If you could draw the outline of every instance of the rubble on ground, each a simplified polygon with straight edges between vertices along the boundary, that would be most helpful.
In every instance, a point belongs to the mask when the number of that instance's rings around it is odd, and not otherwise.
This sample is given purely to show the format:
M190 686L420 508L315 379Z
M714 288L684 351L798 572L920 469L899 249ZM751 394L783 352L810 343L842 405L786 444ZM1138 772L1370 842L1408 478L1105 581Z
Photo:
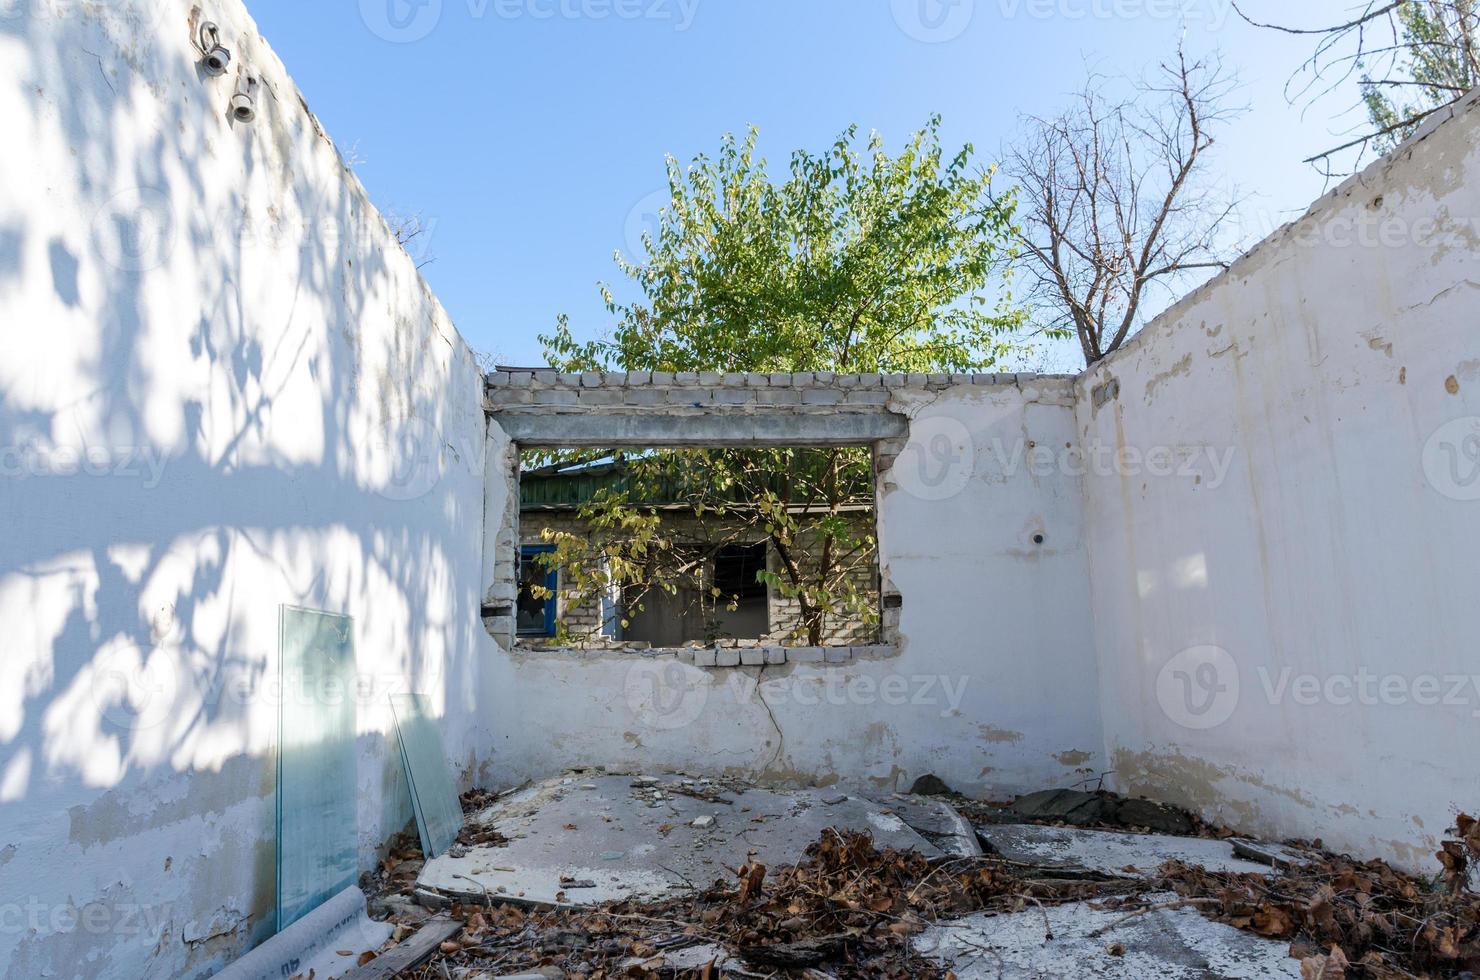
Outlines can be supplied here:
M1480 826L1463 816L1441 854L1441 875L1429 880L1322 852L1317 845L1254 843L1187 817L1198 836L1153 835L1116 829L1120 813L1142 821L1141 811L1106 793L1090 821L1083 798L1034 794L1021 808L924 797L888 797L871 801L824 791L776 791L686 776L639 777L579 772L502 797L464 797L470 815L459 860L490 861L498 852L535 854L563 843L568 856L603 846L605 817L625 825L621 836L642 866L684 870L654 896L638 890L592 901L593 882L566 875L556 896L499 895L475 879L445 895L430 889L414 835L397 838L380 868L363 880L374 915L395 922L398 940L411 935L436 911L463 925L406 976L463 980L504 978L835 977L1016 977L1307 978L1467 977L1480 967L1480 898L1467 886L1480 855ZM577 807L599 801L586 818L597 840L579 844L583 828L551 827ZM961 853L958 829L975 824L987 852ZM810 836L793 859L770 858L791 853L799 826ZM1002 814L1037 814L1038 823L1007 823ZM705 879L686 873L701 868L716 872Z
M1056 789L1027 794L1006 805L965 801L960 804L964 814L975 823L1058 823L1081 827L1124 828L1181 836L1217 835L1220 830L1209 826L1192 814L1178 808L1150 801L1123 797L1103 790L1092 792L1068 789Z
M944 803L920 799L874 800L831 790L772 791L736 782L684 775L634 776L592 772L565 776L522 788L468 819L465 834L478 835L496 827L500 840L455 851L428 861L415 885L429 902L478 902L487 897L523 904L589 906L630 899L656 901L706 886L755 860L773 867L800 863L809 847L827 827L868 831L880 845L935 858L975 845L973 829ZM904 818L905 810L914 821L928 824L930 837L917 831ZM933 840L950 840L953 829L958 842L942 847Z

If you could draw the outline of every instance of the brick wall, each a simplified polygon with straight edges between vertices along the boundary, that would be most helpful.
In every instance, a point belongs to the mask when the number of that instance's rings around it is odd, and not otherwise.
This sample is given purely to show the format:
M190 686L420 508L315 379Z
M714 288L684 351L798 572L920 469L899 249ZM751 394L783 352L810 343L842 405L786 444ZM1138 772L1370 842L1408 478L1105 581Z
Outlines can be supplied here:
M1030 400L1064 397L1072 380L1067 376L1031 374L890 374L663 372L606 372L566 373L543 369L494 371L486 376L485 409L503 440L489 462L489 479L505 487L487 518L496 529L485 558L484 625L503 643L514 642L515 562L509 559L520 540L531 541L530 535L516 530L520 524L516 479L520 448L590 446L698 447L720 445L790 446L871 446L875 471L884 482L909 439L911 417L925 406L967 388L1015 388ZM840 625L829 642L842 642L863 635L891 644L900 625L901 606L887 563L881 563L881 622L876 630L857 632ZM774 623L795 619L795 609L778 608Z
M784 597L771 588L768 600L769 631L757 641L762 644L803 646L807 640L805 633L800 634L800 605L796 600ZM520 519L521 545L547 544L543 531L563 532L585 536L590 532L575 512L562 510L531 510L522 513ZM822 641L825 646L865 646L878 643L879 627L855 613L841 613L828 617ZM574 594L564 589L563 582L558 598L557 615L570 633L579 638L598 636L602 617L600 603L589 599L577 604ZM714 534L715 520L701 521L677 512L664 518L665 531L681 541L704 542L706 533ZM858 590L869 597L877 619L879 575L877 553L873 551L849 575ZM821 537L804 532L798 537L801 548L813 555L820 553ZM872 516L859 514L855 534L873 533ZM779 574L781 570L773 550L768 548L768 569Z
M490 412L535 407L559 409L677 408L794 406L801 409L822 410L881 408L888 404L893 389L941 391L963 385L1011 385L1039 378L1032 374L834 374L830 373L608 372L567 373L551 371L499 371L487 375L487 401Z

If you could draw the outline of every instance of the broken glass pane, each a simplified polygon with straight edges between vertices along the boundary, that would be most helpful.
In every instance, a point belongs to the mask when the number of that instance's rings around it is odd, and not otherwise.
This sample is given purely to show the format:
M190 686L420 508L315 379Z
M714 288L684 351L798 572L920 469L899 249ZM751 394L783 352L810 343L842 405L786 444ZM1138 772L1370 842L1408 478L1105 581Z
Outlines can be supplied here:
M277 929L281 931L354 882L357 876L357 847L355 662L351 618L285 606L280 608L280 649L281 683L277 799Z
M429 859L445 853L455 841L464 821L460 801L444 751L438 728L431 717L424 696L416 694L390 695L423 853Z
M542 592L555 593L558 589L558 576L556 570L547 568L539 559L555 550L553 546L525 546L521 551L519 570L520 588L517 605L517 631L520 636L553 637L556 633L556 603L553 597Z

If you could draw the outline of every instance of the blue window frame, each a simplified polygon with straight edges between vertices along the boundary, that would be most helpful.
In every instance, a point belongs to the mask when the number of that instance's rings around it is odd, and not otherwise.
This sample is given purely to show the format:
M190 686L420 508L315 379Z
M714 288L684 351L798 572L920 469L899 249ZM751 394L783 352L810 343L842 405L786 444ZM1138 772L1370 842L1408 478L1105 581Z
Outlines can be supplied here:
M517 608L517 632L519 636L540 637L552 637L556 635L558 580L558 572L554 569L547 569L537 560L539 556L555 552L554 546L532 545L522 547L520 552L519 589ZM549 598L540 598L534 595L533 586L542 586L553 594Z

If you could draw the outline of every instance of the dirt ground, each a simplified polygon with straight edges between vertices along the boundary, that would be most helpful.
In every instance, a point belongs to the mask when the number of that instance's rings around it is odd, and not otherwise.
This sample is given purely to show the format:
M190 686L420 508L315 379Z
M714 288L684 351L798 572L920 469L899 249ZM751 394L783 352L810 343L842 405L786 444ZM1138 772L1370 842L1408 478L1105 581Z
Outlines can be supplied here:
M1318 841L1272 844L1242 839L1173 809L1102 793L1048 792L1001 805L946 795L863 800L769 791L672 774L660 777L618 777L576 772L519 794L464 796L467 823L453 854L425 863L413 833L399 837L378 870L362 880L373 916L396 923L395 944L450 916L458 930L400 976L465 980L501 978L934 977L1210 977L1378 978L1465 977L1480 971L1480 905L1471 876L1480 852L1480 824L1460 814L1429 878L1323 851ZM429 887L447 867L477 868L462 889ZM592 835L620 832L625 851L605 851L583 863L578 854L609 843ZM672 876L634 877L637 866L673 869ZM974 827L976 840L964 845L955 830ZM546 853L559 857L549 868L537 860Z

